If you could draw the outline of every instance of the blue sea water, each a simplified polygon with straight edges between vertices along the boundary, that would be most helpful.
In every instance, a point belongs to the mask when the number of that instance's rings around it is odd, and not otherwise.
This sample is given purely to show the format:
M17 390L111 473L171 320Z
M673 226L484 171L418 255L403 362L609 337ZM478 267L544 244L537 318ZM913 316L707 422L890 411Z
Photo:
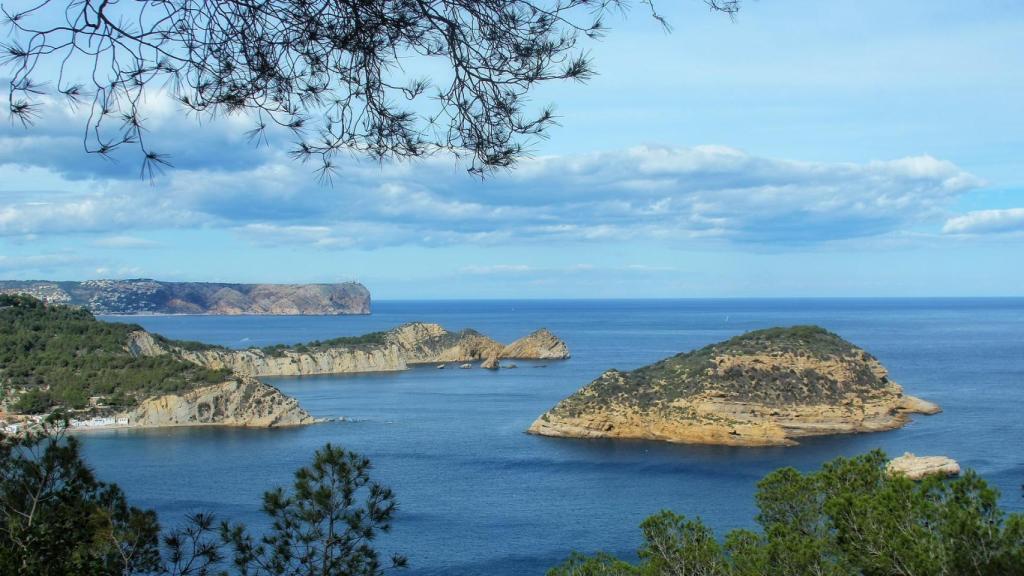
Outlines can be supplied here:
M272 317L156 316L129 319L166 336L237 347L299 342L386 329L411 320L438 322L451 329L474 328L505 342L546 326L567 342L574 356L565 362L519 362L520 369L498 371L419 368L399 373L266 379L318 416L347 419L297 429L257 430L208 428L94 432L83 435L85 456L101 478L121 484L134 504L157 509L164 525L174 525L190 512L206 511L259 526L263 521L259 498L263 490L290 483L292 472L328 441L371 457L376 478L395 489L401 506L392 531L381 543L383 549L408 555L411 575L485 574L490 575L540 574L575 550L632 554L641 540L637 526L643 518L664 508L702 518L720 532L753 525L755 482L781 465L808 471L835 457L881 448L890 453L946 454L980 473L1001 490L1005 509L1024 511L1024 299L880 299L376 302L372 317ZM790 448L737 448L675 445L642 441L553 439L523 433L537 415L608 368L630 369L756 328L811 323L825 326L876 355L907 392L941 404L945 411L892 432L815 438Z

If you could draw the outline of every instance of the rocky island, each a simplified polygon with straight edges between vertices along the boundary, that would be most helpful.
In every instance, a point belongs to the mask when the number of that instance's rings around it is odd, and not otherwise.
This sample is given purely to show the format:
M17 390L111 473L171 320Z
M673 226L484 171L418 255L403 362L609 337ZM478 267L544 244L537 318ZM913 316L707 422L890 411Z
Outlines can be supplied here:
M370 294L363 285L353 282L334 284L241 284L178 282L165 282L148 279L92 280L79 282L61 281L0 281L0 294L25 294L51 304L62 304L83 307L95 314L204 314L227 315L257 314L272 315L315 315L370 314Z
M921 480L928 477L935 476L942 478L946 478L959 475L961 471L959 464L954 460L945 456L918 456L907 451L903 456L890 460L886 466L887 475L894 476L901 475L913 480Z
M910 413L934 414L940 411L937 405L904 394L901 387L889 379L886 369L874 357L835 334L813 325L755 331L690 352L683 353L629 372L609 370L541 416L529 427L529 433L558 437L655 439L673 442L743 446L793 445L804 436L881 431L899 428L908 422Z

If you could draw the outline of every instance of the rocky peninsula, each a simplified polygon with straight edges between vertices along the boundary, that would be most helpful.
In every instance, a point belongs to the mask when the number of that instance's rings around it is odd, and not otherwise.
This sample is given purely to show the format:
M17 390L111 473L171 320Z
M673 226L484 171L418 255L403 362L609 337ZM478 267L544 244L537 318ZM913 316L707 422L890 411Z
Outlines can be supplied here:
M50 304L62 304L82 307L95 314L191 314L236 315L258 314L267 315L330 315L370 313L370 293L363 285L353 282L334 284L245 284L178 282L166 282L149 279L123 280L55 281L0 281L0 294L26 294Z
M131 332L127 348L135 355L152 357L167 355L214 370L228 370L236 374L254 377L265 376L285 376L400 371L419 364L465 363L493 359L543 360L568 358L570 354L566 344L544 328L506 345L471 329L452 332L437 324L416 322L403 325L388 331L305 344L236 350L220 347L177 343L163 339L142 330Z
M74 428L149 427L203 425L271 427L308 424L317 421L294 400L256 377L390 371L403 370L418 364L474 363L494 359L558 359L570 356L565 343L543 328L506 346L474 330L451 332L436 324L409 323L388 331L294 345L237 350L196 342L178 341L147 332L139 325L99 321L85 308L58 304L49 304L27 295L0 295L0 420L16 428L58 409L69 415Z
M529 433L558 437L651 439L683 443L753 446L791 445L804 436L883 431L905 426L911 413L933 414L941 411L936 405L905 394L900 386L889 379L887 370L871 355L833 333L816 326L796 326L755 331L628 372L609 370L538 418L529 429Z

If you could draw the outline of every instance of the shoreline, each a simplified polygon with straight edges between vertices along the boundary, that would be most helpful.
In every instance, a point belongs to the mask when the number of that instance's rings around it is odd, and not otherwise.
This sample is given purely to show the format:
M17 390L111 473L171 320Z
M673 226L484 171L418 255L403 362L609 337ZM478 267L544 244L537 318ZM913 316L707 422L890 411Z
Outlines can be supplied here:
M295 428L334 421L330 418L314 418L313 422L297 423L290 423L270 426L233 423L201 422L189 423L157 424L119 424L96 426L82 426L76 427L68 426L67 431L71 433L84 433L106 431L129 430L142 430L199 427L219 427L245 429L264 429L269 430L274 429Z

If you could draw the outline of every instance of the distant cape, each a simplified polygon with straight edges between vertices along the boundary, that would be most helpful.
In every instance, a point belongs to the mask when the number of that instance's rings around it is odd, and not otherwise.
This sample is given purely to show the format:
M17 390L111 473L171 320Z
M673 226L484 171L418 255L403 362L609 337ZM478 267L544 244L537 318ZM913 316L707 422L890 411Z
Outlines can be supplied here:
M331 284L250 284L183 282L166 282L149 279L129 279L124 280L50 281L0 281L0 293L28 294L49 303L57 303L84 307L95 314L200 314L223 315L320 315L370 314L370 292L361 284L354 282Z

